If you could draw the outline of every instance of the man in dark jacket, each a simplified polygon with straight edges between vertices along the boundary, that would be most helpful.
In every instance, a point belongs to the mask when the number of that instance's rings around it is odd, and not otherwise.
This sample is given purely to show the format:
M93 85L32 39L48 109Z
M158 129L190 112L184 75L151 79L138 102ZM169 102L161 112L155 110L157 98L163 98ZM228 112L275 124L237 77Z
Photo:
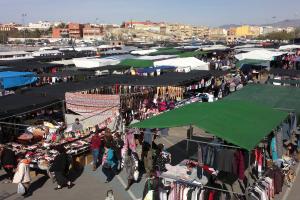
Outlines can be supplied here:
M73 187L74 184L67 178L66 173L69 167L68 155L67 155L63 146L60 146L56 149L59 151L59 155L56 156L52 163L52 167L51 165L50 170L52 172L54 172L55 178L57 182L58 186L54 189L57 190L58 190L67 185L69 189Z

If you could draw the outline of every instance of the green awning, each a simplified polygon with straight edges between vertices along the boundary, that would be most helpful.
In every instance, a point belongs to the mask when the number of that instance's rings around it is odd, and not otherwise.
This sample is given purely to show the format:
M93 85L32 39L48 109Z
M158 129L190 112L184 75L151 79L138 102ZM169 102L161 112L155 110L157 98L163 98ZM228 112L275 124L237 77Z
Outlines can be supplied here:
M238 91L233 93L224 99L233 100L242 100L269 106L274 108L296 112L300 116L300 88L285 86L264 85L260 84L250 84Z
M153 65L153 61L151 60L134 59L133 59L124 59L126 60L122 60L118 65L123 66L129 66L135 68L139 68L152 67Z
M244 65L246 64L249 65L259 65L268 67L270 66L270 62L265 60L261 60L249 59L245 59L243 60L237 61L236 65L235 63L236 67L240 68Z
M218 101L213 103L194 103L162 114L132 125L133 127L142 128L165 128L185 126L190 125L194 125L228 142L248 150L252 150L259 142L275 128L287 117L288 113L281 111L275 110L271 108L243 101Z
M178 56L182 58L187 57L194 57L202 55L206 55L208 53L205 51L190 51L188 52L183 52L178 54Z

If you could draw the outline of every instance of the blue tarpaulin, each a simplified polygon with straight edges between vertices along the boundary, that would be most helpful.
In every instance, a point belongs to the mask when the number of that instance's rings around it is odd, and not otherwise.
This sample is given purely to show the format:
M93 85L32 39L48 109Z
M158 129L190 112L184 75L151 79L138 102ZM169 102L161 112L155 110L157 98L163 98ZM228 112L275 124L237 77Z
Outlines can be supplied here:
M150 73L154 72L158 70L165 71L170 70L174 70L177 68L173 66L158 66L160 67L155 67L141 68L137 70L139 74L140 73Z
M37 81L37 77L35 73L29 72L20 72L7 71L3 72L0 72L0 84L4 89L8 89L23 86L28 85Z

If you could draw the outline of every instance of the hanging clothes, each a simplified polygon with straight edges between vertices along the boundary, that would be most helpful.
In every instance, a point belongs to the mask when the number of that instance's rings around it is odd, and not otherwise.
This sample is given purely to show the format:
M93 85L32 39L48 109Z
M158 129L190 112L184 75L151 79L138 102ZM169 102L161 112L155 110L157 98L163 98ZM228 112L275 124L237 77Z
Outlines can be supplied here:
M236 151L232 149L223 149L217 152L216 161L216 166L215 168L221 171L227 172L229 173L236 174L234 170L236 168L236 171L239 171L239 167L236 167L234 166L235 164L240 164L239 160L237 160L237 163L235 163L235 153ZM241 157L237 156L238 159L240 159L240 158Z
M234 164L233 162L234 173L238 176L240 180L244 180L245 176L245 164L243 152L239 150L237 150L234 154Z
M275 132L276 144L277 155L279 159L282 158L283 154L283 141L282 134L281 134L277 132L276 134ZM279 130L282 131L282 129Z
M134 135L132 132L128 132L130 133L126 133L125 138L124 144L125 149L130 149L134 152L136 152L136 145Z
M271 146L270 144L271 148L272 160L274 161L278 160L277 148L276 141L276 140L274 136L271 141Z
M262 173L262 169L263 159L262 150L258 149L255 149L255 163L257 167L258 175L260 176Z

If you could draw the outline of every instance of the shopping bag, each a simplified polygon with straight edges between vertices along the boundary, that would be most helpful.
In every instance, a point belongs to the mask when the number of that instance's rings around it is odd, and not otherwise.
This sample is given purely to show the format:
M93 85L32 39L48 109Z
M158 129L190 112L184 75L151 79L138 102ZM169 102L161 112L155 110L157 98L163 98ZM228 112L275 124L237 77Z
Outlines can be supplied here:
M25 192L25 188L23 184L22 183L18 183L17 193L20 194L24 194Z
M144 199L145 200L153 200L154 190L149 190Z
M151 190L150 184L150 180L148 178L147 182L148 186L148 192L144 198L144 200L153 200L154 194L154 190Z

